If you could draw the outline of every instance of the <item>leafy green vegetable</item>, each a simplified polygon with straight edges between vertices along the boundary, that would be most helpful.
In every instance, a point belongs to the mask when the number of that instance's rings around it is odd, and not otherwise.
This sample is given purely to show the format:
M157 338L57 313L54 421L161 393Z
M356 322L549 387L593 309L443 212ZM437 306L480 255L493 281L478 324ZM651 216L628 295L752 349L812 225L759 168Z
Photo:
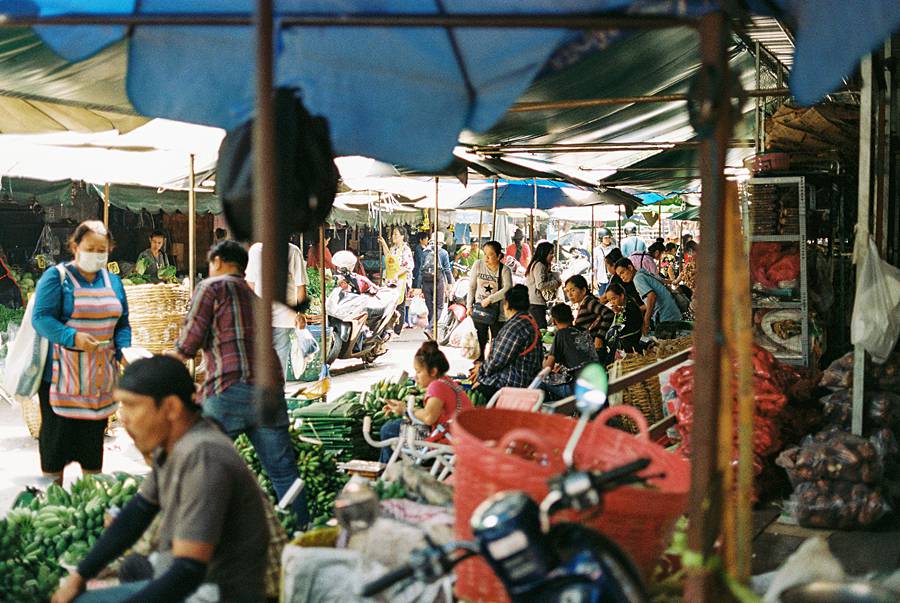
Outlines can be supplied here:
M16 309L12 309L2 305L0 305L0 332L5 334L9 323L21 324L22 319L25 311L24 308Z

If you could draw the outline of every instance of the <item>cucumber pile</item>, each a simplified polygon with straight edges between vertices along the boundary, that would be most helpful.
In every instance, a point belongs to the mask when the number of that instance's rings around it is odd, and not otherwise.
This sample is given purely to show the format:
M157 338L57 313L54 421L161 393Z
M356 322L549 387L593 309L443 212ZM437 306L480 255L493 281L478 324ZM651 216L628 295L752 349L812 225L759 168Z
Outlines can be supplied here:
M298 459L297 463L299 475L305 484L308 507L314 527L320 527L326 524L333 516L335 497L346 482L347 477L339 472L335 457L323 447L301 441L297 430L291 429L292 444ZM275 505L278 501L270 479L263 469L256 452L244 434L234 442L238 452L256 476L261 488ZM278 510L279 521L289 534L295 533L298 527L292 513Z
M73 484L70 493L53 483L44 494L35 495L34 491L23 492L17 499L12 510L0 522L0 591L4 601L29 602L47 601L59 585L59 580L68 572L59 564L75 565L84 557L103 530L104 515L110 506L122 506L137 493L139 478L120 472L113 477L103 475L85 476Z
M483 394L479 391L473 389L468 392L468 396L471 402L474 407L485 407L488 401Z

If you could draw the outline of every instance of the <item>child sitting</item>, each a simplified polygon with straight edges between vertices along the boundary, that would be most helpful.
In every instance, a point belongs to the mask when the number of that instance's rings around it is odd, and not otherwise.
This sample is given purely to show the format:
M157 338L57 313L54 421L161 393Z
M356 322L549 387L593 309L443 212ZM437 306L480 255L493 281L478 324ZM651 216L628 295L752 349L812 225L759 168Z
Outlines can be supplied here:
M581 328L573 326L574 319L570 306L561 303L553 306L551 310L551 320L557 329L552 349L544 363L544 367L552 368L553 372L547 377L541 386L551 400L558 400L574 395L575 381L578 371L588 363L597 362L598 358L591 334Z

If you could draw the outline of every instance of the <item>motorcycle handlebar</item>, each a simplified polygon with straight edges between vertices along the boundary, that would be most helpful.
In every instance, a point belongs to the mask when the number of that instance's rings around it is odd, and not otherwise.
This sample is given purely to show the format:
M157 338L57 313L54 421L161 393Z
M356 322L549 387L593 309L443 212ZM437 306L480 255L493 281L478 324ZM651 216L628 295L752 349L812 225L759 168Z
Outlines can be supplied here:
M647 468L650 464L651 460L648 458L640 458L631 462L604 472L592 472L591 474L594 487L600 489L605 489L608 487L616 487L639 480L637 473Z
M364 585L361 594L365 597L371 597L385 590L396 583L413 576L415 572L415 568L411 564L406 564L395 569Z

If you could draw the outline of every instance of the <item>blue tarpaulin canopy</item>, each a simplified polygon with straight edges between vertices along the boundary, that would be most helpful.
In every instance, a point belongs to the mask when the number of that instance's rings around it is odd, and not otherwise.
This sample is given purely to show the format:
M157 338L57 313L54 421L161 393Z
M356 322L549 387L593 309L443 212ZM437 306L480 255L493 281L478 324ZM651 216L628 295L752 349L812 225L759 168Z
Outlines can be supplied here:
M438 169L450 162L452 149L463 130L486 131L526 89L553 51L574 35L568 30L548 29L401 27L282 27L277 30L275 74L277 85L297 87L310 111L328 118L337 154L360 154L419 169ZM127 93L130 102L139 114L232 128L251 116L253 109L253 28L248 26L137 26L43 26L35 29L47 44L69 62L84 60L128 38ZM749 9L764 12L779 8L796 29L797 47L791 81L792 92L800 103L812 103L837 86L862 56L883 41L900 23L896 0L748 0ZM719 8L720 3L706 0L675 2L660 0L523 0L513 3L497 0L448 0L434 4L405 0L390 0L374 5L362 0L331 1L285 0L275 3L276 16L291 13L326 15L438 13L459 14L557 14L612 11L651 14L697 15ZM154 14L197 15L252 14L253 3L248 0L143 0L21 0L0 2L0 11L16 16L83 14L107 15Z

